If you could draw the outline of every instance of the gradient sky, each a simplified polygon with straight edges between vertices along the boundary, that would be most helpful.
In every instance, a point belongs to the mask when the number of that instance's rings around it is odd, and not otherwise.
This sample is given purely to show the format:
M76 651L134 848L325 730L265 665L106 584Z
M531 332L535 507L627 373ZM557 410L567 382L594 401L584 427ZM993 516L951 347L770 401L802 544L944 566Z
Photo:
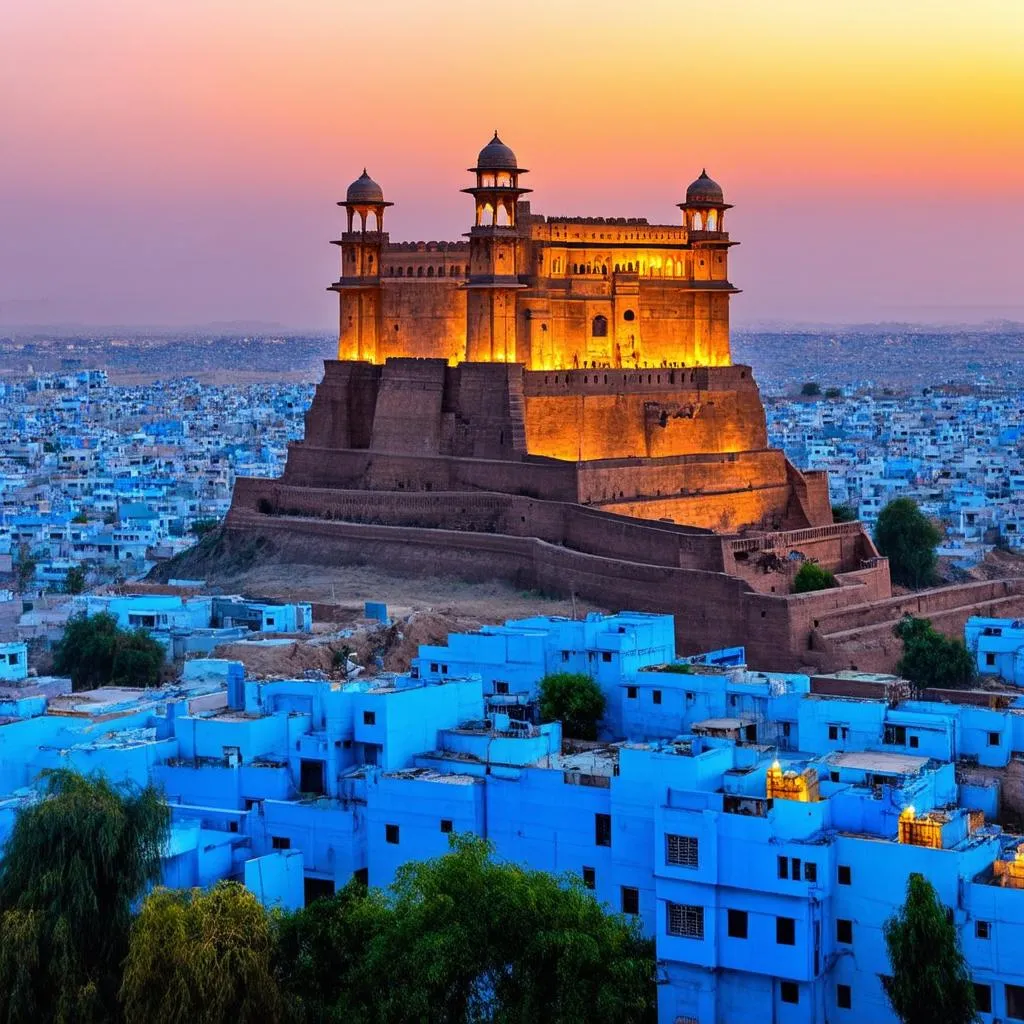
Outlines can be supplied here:
M337 201L365 163L395 204L388 221L392 239L455 238L469 226L468 167L495 127L528 168L534 209L553 214L640 216L676 224L684 187L706 165L734 204L729 231L743 244L733 251L734 322L1024 319L1024 0L618 0L406 0L8 0L0 3L0 323L190 324L229 320L275 321L293 327L330 327L336 317L334 296L322 290L336 275Z

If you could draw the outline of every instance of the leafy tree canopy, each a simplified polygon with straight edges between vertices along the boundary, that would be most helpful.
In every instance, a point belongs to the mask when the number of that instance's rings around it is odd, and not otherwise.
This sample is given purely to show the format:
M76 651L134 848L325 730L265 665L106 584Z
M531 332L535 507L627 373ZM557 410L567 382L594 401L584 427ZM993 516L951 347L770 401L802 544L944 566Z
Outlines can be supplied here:
M897 665L897 673L920 687L956 688L971 686L976 679L977 669L972 655L959 639L947 637L933 628L930 620L917 618L907 615L893 629L894 634L903 641L903 654Z
M834 588L837 584L834 574L828 569L815 562L805 561L795 575L792 589L794 593L805 593Z
M221 881L209 891L156 889L146 899L133 926L120 994L127 1024L264 1024L281 1021L281 999L273 969L274 932L271 919L253 893L237 882Z
M220 521L216 518L202 518L194 521L191 525L190 532L199 538L201 538L216 529Z
M0 865L0 1019L9 1022L98 1022L116 1019L121 964L128 947L132 903L160 873L160 855L169 827L169 810L156 790L113 785L101 776L87 777L65 770L44 773L42 800L19 810Z
M920 874L912 873L908 880L906 900L900 910L884 924L884 934L891 967L891 978L886 985L886 994L894 1012L903 1024L970 1024L978 1020L973 987L959 943L955 925L947 916L931 883Z
M598 684L590 676L580 673L555 673L544 676L539 685L539 704L541 716L544 721L561 721L566 735L581 739L597 739L597 725L605 711L605 698Z
M64 593L72 595L80 594L84 591L86 583L86 574L85 569L81 566L72 566L66 571L63 589Z
M809 381L804 384L801 389L800 394L806 397L815 397L820 396L822 392L819 384L813 381Z
M404 865L388 894L369 893L352 886L330 900L321 900L283 924L279 958L289 998L306 1000L304 1007L318 1019L361 1024L383 1020L400 1024L467 1024L480 1021L508 1024L541 1020L555 1024L579 1024L593 1020L638 1024L655 1020L654 944L642 938L635 922L607 914L581 882L495 862L490 844L472 836L452 837L452 852L440 858Z
M858 519L857 509L850 505L845 503L832 505L833 522L838 523L852 522Z
M824 397L831 400L839 398L842 396L841 388L835 387L828 387L824 393Z
M62 639L54 647L54 671L58 674L70 676L74 690L88 689L104 685L151 686L158 684L165 659L164 647L144 630L122 630L114 616L104 612L92 616L80 615L68 619Z
M880 553L889 559L892 579L901 585L914 588L930 585L935 579L936 556L935 549L943 537L935 524L922 513L915 502L908 498L898 498L888 503L880 512L875 531L875 540Z

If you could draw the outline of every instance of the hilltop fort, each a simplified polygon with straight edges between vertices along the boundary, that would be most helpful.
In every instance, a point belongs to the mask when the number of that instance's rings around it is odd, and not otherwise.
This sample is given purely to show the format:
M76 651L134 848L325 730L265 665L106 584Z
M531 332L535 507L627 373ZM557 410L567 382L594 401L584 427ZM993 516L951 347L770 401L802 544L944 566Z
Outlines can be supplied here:
M724 192L704 171L687 187L675 225L621 217L546 217L532 211L516 155L495 134L469 170L473 221L463 241L392 243L383 223L392 205L366 171L348 187L340 249L338 358L329 361L306 418L305 439L291 446L282 479L239 479L227 521L227 539L258 536L288 557L325 564L369 563L406 572L506 578L523 587L587 597L607 604L674 613L682 650L745 643L755 663L769 667L890 668L897 646L889 624L904 610L942 612L957 630L978 600L992 613L1017 597L1013 583L977 584L987 592L939 601L893 599L888 568L860 523L833 523L826 474L799 471L768 443L763 405L749 366L732 363L729 334L729 249ZM803 596L789 593L796 568L810 558L836 573L837 588Z

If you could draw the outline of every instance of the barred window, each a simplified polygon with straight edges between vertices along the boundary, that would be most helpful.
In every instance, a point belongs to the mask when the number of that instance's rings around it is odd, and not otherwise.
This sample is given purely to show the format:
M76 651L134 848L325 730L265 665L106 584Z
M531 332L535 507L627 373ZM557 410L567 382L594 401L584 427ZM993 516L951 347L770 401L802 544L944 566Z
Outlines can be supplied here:
M698 837L670 834L666 834L666 863L670 864L696 868L698 864Z
M704 908L701 906L667 903L667 928L668 934L675 936L703 939L704 935Z

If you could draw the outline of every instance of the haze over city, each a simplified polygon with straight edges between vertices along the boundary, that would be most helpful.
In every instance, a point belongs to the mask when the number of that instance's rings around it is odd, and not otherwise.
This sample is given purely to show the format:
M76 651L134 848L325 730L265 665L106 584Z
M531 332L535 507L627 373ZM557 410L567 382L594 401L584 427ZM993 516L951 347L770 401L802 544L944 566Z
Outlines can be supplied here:
M388 218L392 239L457 239L470 223L466 168L496 127L530 170L534 209L549 214L601 214L675 223L685 186L705 165L732 201L733 278L744 291L734 304L734 323L897 320L944 322L1024 319L1018 272L1024 261L1024 17L1016 0L896 5L877 2L718 3L712 24L696 17L705 6L677 0L646 1L621 18L621 6L607 3L355 3L216 0L172 4L35 0L5 11L0 111L6 137L0 168L0 324L199 324L214 321L266 321L293 328L328 329L336 320L336 303L323 288L337 275L336 254L326 243L342 229L337 202L365 164L396 206Z

